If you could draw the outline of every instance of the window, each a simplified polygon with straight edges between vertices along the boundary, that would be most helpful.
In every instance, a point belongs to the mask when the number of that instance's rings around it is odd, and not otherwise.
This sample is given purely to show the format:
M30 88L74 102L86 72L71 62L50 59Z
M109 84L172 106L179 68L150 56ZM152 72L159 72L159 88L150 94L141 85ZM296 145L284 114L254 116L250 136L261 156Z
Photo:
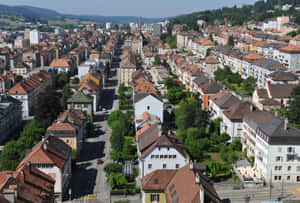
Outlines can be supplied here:
M148 169L151 169L152 168L152 164L148 164Z
M172 198L177 194L176 190L171 194L171 198Z
M155 155L155 158L159 158L159 155Z
M150 110L150 106L147 106L147 110L149 111Z
M164 158L168 158L168 155L164 155Z
M156 177L154 180L154 184L158 184L158 179Z
M291 166L288 166L287 170L290 171L291 171Z
M287 176L287 180L290 180L290 176Z
M172 155L169 155L169 158L172 158Z
M163 165L164 170L167 166L167 164L163 164Z
M159 194L155 193L153 194L151 194L150 197L151 202L159 202Z
M176 158L176 155L173 155L173 158Z
M281 180L281 176L278 176L278 180Z
M68 139L66 139L66 144L70 144L70 140Z
M274 176L274 180L277 180L279 178L276 176Z
M151 159L154 158L154 155L151 155Z
M280 161L281 159L280 155L279 157L278 155L276 158L276 161Z
M181 166L179 164L176 164L176 169L177 169Z
M297 176L297 182L300 182L300 176Z
M160 158L163 158L163 155L160 155Z

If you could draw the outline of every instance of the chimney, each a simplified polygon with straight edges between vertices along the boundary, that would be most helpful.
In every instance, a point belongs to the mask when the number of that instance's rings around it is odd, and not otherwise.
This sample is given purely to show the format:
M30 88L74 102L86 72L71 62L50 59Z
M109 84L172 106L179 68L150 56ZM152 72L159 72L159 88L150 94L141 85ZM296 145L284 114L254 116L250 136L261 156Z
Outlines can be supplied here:
M284 130L286 131L288 128L288 118L285 118L284 123Z
M250 112L253 112L254 111L254 107L252 103L250 105Z
M195 182L196 184L200 184L200 177L198 171L195 176Z
M194 169L194 165L192 160L190 160L189 163L190 170L193 170Z
M12 172L8 171L6 174L6 180L7 180L13 177Z
M43 146L44 151L47 151L47 142L45 142L44 141Z

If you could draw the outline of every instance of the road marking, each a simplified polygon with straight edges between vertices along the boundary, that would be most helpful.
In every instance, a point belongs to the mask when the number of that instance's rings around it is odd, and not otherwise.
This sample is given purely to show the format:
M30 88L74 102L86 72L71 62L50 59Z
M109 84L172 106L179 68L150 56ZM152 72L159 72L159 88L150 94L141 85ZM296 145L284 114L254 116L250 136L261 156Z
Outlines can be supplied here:
M98 200L100 198L100 194L98 193L94 194L88 194L84 196L76 198L74 198L75 201L84 200Z

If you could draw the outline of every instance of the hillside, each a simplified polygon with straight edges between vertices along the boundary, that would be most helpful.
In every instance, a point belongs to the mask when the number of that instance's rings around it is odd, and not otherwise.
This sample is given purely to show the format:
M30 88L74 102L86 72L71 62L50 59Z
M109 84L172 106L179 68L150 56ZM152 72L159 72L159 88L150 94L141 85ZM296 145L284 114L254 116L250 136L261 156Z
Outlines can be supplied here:
M66 18L77 19L87 21L108 22L108 21L114 23L121 23L138 22L138 17L134 16L112 16L90 15L80 15L62 14L53 10L49 9L35 7L29 6L9 6L1 4L0 5L0 16L3 16L11 18L18 17L22 17L26 21L35 21L39 19L49 19ZM144 22L157 22L159 21L163 19L155 18L142 18L143 23Z
M252 20L258 21L262 21L266 19L283 15L289 15L294 17L295 23L300 24L300 11L295 10L295 6L300 7L300 0L269 0L265 1L261 0L262 1L258 1L253 5L246 5L239 8L235 6L230 8L226 7L219 9L202 11L176 17L172 19L172 24L187 24L191 28L197 28L197 20L202 19L200 20L205 20L209 24L213 24L216 19L223 25L225 17L232 25L241 25L246 22ZM280 9L284 4L290 4L294 6L288 11L284 11Z

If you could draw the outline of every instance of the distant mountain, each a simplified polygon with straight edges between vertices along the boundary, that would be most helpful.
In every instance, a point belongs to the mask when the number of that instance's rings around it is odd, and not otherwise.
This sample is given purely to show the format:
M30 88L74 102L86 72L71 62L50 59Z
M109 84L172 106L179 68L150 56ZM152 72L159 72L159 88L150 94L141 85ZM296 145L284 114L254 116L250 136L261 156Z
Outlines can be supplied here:
M100 22L124 23L134 22L138 22L139 18L140 17L134 16L111 16L89 15L78 15L66 14L62 14L56 11L49 9L42 8L29 6L11 6L0 4L0 14L3 14L11 16L21 16L28 20L30 20L34 18L56 18L65 17L82 20L88 20ZM163 18L142 18L142 22L148 22L146 23L157 22L163 20Z

